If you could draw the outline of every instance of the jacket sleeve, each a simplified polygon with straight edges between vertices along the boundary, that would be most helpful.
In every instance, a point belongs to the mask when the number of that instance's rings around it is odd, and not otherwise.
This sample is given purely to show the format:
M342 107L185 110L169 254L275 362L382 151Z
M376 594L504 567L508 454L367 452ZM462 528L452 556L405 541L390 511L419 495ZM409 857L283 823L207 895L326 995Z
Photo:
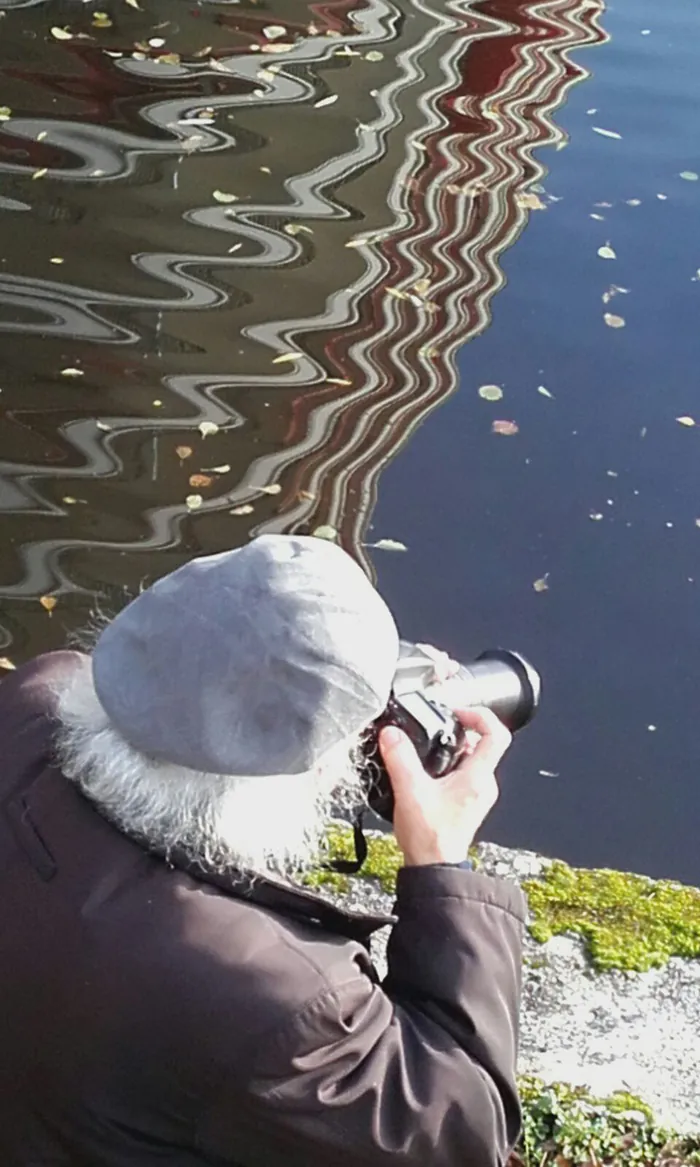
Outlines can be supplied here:
M524 898L516 886L456 867L406 868L399 873L396 910L398 918L388 948L388 975L383 985L358 972L320 994L267 1042L251 1072L245 1118L231 1119L231 1138L243 1153L238 1162L258 1162L252 1151L256 1130L267 1146L266 1167L284 1163L298 1167L501 1167L519 1134L520 1116L515 1079ZM219 1127L215 1150L221 1156L223 1129ZM233 1133L247 1131L240 1143ZM229 1161L237 1162L234 1144Z

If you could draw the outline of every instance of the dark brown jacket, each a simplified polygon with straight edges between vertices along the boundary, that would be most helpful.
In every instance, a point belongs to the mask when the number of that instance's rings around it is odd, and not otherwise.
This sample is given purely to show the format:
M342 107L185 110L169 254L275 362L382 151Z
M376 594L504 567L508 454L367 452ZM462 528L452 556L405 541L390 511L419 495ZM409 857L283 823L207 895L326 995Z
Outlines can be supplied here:
M514 1081L523 903L519 890L477 873L448 866L405 869L400 873L387 979L380 983L367 953L366 938L384 921L341 913L314 897L262 880L251 890L166 865L106 822L51 763L51 700L46 683L75 667L75 653L54 653L32 662L0 682L0 1163L4 1167L194 1167L235 1164L244 1167L487 1167L503 1163L518 1133L519 1113Z

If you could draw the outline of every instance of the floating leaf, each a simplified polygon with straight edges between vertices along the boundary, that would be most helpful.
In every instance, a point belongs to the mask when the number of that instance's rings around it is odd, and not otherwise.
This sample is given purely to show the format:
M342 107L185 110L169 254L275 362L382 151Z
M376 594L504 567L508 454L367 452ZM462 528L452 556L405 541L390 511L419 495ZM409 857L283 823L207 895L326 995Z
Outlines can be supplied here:
M313 229L303 224L289 223L284 226L283 231L291 236L295 236L301 233L313 234Z
M65 377L77 378L84 376L84 370L78 368L72 367L68 367L61 370L61 375Z
M516 435L519 431L519 427L514 421L506 420L495 420L492 424L492 433L504 436L511 436Z
M263 35L269 40L278 40L282 37L285 36L287 31L285 27L281 25L270 25L263 28Z
M409 296L403 290L391 286L386 287L386 292L395 298L403 300L409 299Z
M57 598L54 596L47 595L40 597L39 601L42 607L50 614L56 606L57 602Z
M101 29L107 29L113 27L113 23L108 13L101 11L94 11L92 18L92 26Z
M503 390L499 385L488 384L487 385L483 385L478 389L478 393L481 398L489 402L495 402L500 401L503 397Z
M155 408L161 408L163 404L161 399L155 399L152 403Z
M67 505L76 505L78 501L75 497L69 496L65 496L62 498L62 502Z
M63 257L54 256L50 258L50 263L56 265L62 265L65 261Z
M211 193L214 200L223 204L231 204L239 201L239 197L237 195L219 190L215 190Z
M272 362L274 364L288 363L302 358L304 354L297 352L293 352L289 351L274 358Z
M138 4L138 0L125 0L126 4L131 7L140 11L141 11L140 5Z
M48 168L43 167L36 170L32 175L32 180L42 179L48 172Z
M605 217L602 215L595 213L591 213L589 217L597 221L601 221L601 222L605 221Z
M546 573L543 577L536 579L533 583L533 588L538 594L549 590L549 582L548 584L549 573Z
M699 180L700 176L698 173L691 171L684 171L679 174L681 178L687 181L694 182Z
M633 198L626 201L627 205L632 207L636 207L641 205L641 200L637 198Z
M537 210L546 210L547 206L536 193L530 192L518 192L515 200L518 206L524 209Z
M225 474L230 472L231 468L230 464L223 464L218 466L210 467L206 467L202 469L206 472L218 474Z
M191 494L186 497L185 501L186 505L189 510L194 510L198 509L202 506L203 500L202 496L198 494Z
M266 494L271 495L276 495L280 493L282 489L281 485L277 483L275 483L268 485L259 487L260 491Z
M352 386L352 381L348 379L340 378L333 378L329 377L325 379L327 384L343 386Z
M338 537L338 533L336 529L329 525L321 525L315 529L312 533L313 536L331 541L335 541Z
M592 127L593 131L602 136L613 139L617 140L621 140L622 135L617 132L594 126Z
M311 501L315 500L316 496L314 493L307 490L301 490L297 493L297 497L299 501Z
M12 661L7 657L0 657L0 668L10 671L17 669Z
M314 103L315 108L321 108L330 105L334 103L338 100L338 94L332 94Z
M64 41L73 39L73 34L68 29L56 26L51 28L51 34L55 39Z
M208 475L200 473L195 473L190 476L189 481L189 485L196 489L201 489L206 488L212 485L213 479Z
M370 545L376 549L399 552L408 550L407 546L401 542L390 538L383 538Z
M604 516L601 512L590 512L589 517L592 521L599 521L603 520Z
M284 42L277 42L275 43L268 43L261 46L261 52L269 54L281 54L286 53L292 50L294 46L293 43Z
M152 48L162 48L165 44L165 39L161 37L153 37L148 40L148 45Z
M231 509L229 513L239 516L246 515L252 513L254 509L252 505L248 504L243 504Z
M537 387L537 392L541 395L549 399L554 400L554 396L545 386L541 385Z
M112 427L107 423L98 420L95 424L97 429L104 432L111 432Z
M538 772L539 775L548 778L556 778L560 777L559 772L554 772L544 769L540 769Z
M179 459L183 461L190 457L194 451L190 446L181 445L176 447L176 453Z
M685 415L676 418L676 421L680 424L686 427L694 427L696 424L695 419L689 416Z
M10 119L12 115L11 107L7 106L0 106L0 121L6 121Z
M621 316L609 313L604 313L604 320L606 325L611 328L617 329L625 327L626 321Z
M431 285L429 278L424 278L417 281L413 286L413 291L420 296L426 295L430 289Z
M365 54L365 60L372 62L377 62L383 59L384 55L381 51L377 50L371 50Z
M174 52L163 54L157 58L156 57L157 64L162 65L163 64L176 66L181 64L181 58L179 54Z
M617 258L616 252L614 250L608 243L598 249L597 253L600 258L608 260L613 260Z
M219 432L219 427L217 424L210 421L204 421L199 424L198 428L200 433L203 438L215 434Z

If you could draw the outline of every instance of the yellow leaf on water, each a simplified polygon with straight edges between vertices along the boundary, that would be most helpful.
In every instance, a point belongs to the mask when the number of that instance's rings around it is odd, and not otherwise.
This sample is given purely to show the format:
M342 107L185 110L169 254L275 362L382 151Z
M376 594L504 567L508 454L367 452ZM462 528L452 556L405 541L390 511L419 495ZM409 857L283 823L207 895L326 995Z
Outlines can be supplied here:
M9 120L11 118L12 114L11 108L8 106L0 106L0 122Z
M215 190L211 193L214 200L223 204L231 204L239 201L239 197L237 195L219 190Z
M338 100L338 94L332 94L314 103L315 108L321 108L330 105L334 103Z
M156 63L160 65L166 64L176 66L181 63L181 58L179 54L175 52L163 54L156 59Z
M597 253L600 258L605 259L613 260L617 258L615 251L609 244L604 245L599 248Z
M626 321L621 316L609 313L604 313L604 321L607 326L611 328L618 329L625 327Z
M107 12L99 11L95 11L93 14L92 23L93 27L100 29L105 28L110 28L114 25Z
M297 352L289 352L276 356L271 363L276 364L288 363L302 358L304 354Z
M383 538L370 545L376 549L392 551L407 551L408 549L406 545L399 541L389 538Z
M622 135L617 132L594 126L592 127L593 131L602 136L607 137L612 139L621 140Z
M57 602L57 598L54 596L47 595L40 597L39 601L42 607L50 614L56 606Z
M280 493L282 489L281 484L275 483L270 485L262 486L259 489L264 493L270 495L276 495Z
M7 657L0 657L0 668L10 671L16 669L16 667L12 661Z
M546 573L543 577L536 579L533 583L533 588L538 594L549 590L549 586L548 579L549 573Z
M139 3L138 5L138 0L125 0L126 4L134 9L141 10Z
M502 399L504 394L502 389L499 385L488 384L482 386L478 389L478 393L481 398L489 402L496 402Z
M36 170L32 175L32 180L36 180L44 177L48 172L48 168L44 167Z
M206 488L212 485L213 479L208 475L200 473L195 473L190 476L189 481L189 485L196 489Z
M676 417L677 422L682 425L688 427L694 427L696 424L695 419L691 417L686 415L684 416Z
M424 278L417 281L413 286L413 291L420 296L424 296L430 290L431 284L429 278Z
M389 286L386 288L386 292L393 297L398 299L405 300L409 298L407 294L403 291L395 287Z
M352 381L348 379L338 378L332 378L330 377L325 379L327 384L342 386L352 386Z
M189 510L194 510L198 509L202 506L203 500L202 496L198 494L191 494L186 497L185 501L186 505Z
M61 265L65 262L63 257L54 256L50 258L50 263L56 265Z
M227 464L224 464L216 466L203 468L204 472L219 474L225 474L230 472L231 466Z
M95 424L97 429L104 432L111 432L112 427L107 423L98 420Z
M263 28L263 35L269 40L277 40L282 37L285 36L287 31L285 27L281 25L270 25Z
M700 176L696 172L687 170L680 173L681 178L687 181L694 182L699 180Z
M68 40L73 39L73 34L68 29L56 26L55 26L50 29L52 37L58 40Z
M188 446L181 445L176 447L176 453L180 460L183 461L191 456L193 452L192 448Z
M68 367L61 370L61 375L65 377L77 378L84 376L84 370L78 368L72 367Z
M254 509L252 505L248 504L244 504L237 507L231 509L229 513L239 516L242 515L246 515L252 513Z
M536 193L530 192L518 192L515 197L516 204L523 209L538 210L546 210L547 206Z
M313 234L313 229L303 224L289 223L284 226L283 231L291 236L295 236L301 233Z
M604 516L601 512L590 512L589 517L592 521L599 521L603 520Z
M331 541L335 541L337 539L338 533L336 529L329 525L321 525L315 529L312 533L313 536Z
M545 386L541 385L537 389L538 393L543 396L549 399L554 399L554 396Z
M294 46L293 43L287 42L275 42L262 45L260 51L267 54L283 54L292 50Z
M492 433L505 436L512 436L517 434L519 430L517 423L509 420L495 420L492 424Z
M297 495L298 501L311 501L315 500L316 496L314 493L307 490L300 490Z
M204 421L199 424L198 428L200 433L203 438L215 434L219 432L219 427L217 424L210 421Z
M384 55L381 51L377 50L371 50L365 54L365 60L372 62L377 62L383 59Z

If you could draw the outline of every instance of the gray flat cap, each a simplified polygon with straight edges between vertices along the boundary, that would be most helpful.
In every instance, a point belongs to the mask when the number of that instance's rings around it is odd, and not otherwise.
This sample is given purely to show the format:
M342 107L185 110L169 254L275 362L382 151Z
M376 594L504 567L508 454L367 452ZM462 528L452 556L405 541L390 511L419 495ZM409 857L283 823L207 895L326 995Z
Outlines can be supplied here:
M199 771L249 776L301 773L311 769L329 748L368 725L386 706L399 654L398 633L391 613L359 565L336 545L319 538L274 535L258 537L240 549L193 560L140 594L103 631L91 655L97 696L116 729L130 744L147 755Z

